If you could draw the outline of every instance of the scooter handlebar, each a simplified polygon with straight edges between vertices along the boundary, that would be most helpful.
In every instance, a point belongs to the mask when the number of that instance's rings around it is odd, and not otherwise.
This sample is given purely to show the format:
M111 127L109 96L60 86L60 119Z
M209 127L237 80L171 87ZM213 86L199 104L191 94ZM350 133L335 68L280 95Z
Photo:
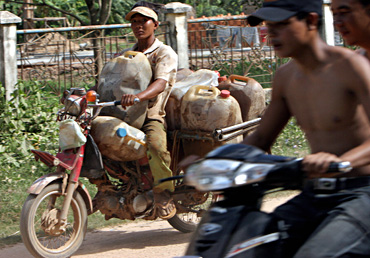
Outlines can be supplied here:
M351 163L347 161L343 161L345 162L332 162L329 166L328 170L327 171L328 173L335 172L340 172L345 173L351 171L352 169Z

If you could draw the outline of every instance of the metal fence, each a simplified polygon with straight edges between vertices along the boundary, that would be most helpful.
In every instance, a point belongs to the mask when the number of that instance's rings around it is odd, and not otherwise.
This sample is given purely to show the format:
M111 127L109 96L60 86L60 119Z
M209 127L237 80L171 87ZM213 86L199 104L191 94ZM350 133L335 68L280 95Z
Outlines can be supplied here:
M72 87L80 87L93 86L98 79L97 61L94 54L99 50L102 54L102 63L106 63L118 53L132 46L136 41L129 24L81 27L50 28L35 30L17 30L18 78L24 81L38 81L44 87L49 87L58 94L65 89ZM188 19L189 65L192 70L205 69L218 70L223 75L235 74L253 77L265 87L269 87L274 72L283 60L278 59L269 45L264 27L250 28L245 23L245 16L226 16L222 17L194 19ZM166 42L166 35L169 31L168 24L164 21L155 35L162 41L170 45L170 42ZM97 39L95 35L98 31L102 33ZM93 44L98 40L102 45Z
M105 64L117 54L128 48L132 47L136 41L129 24L123 24L121 25L115 25L80 27L52 28L33 30L17 30L17 46L18 76L20 80L27 81L38 81L43 87L47 87L58 94L67 88L93 86L97 82L99 71L96 66L98 62L95 53L102 52L102 63ZM156 33L156 37L165 42L165 35L167 33L167 24L163 22ZM97 32L103 35L98 37L94 36Z
M277 67L288 60L281 59L276 56L269 42L266 28L262 26L256 27L251 27L247 26L245 16L225 16L223 17L194 19L188 21L189 32L189 53L190 67L195 70L204 69L218 70L223 75L237 74L254 78L265 87L269 87L271 83L272 77Z

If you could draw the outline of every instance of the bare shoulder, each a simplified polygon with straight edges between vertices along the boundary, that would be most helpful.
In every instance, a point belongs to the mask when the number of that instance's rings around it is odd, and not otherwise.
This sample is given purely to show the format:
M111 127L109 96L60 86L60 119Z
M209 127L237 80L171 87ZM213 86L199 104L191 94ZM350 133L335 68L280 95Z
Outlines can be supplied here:
M297 70L297 65L295 61L293 60L292 60L287 63L283 65L280 66L277 70L274 76L273 83L273 87L275 92L279 90L279 91L283 90L284 86L288 84L291 78L296 74Z
M335 49L337 51L338 57L335 58L335 64L333 67L337 75L336 80L343 85L350 91L355 93L359 97L362 99L370 97L370 63L368 59L364 56L351 50L343 48Z
M360 70L369 72L369 69L370 65L368 61L365 56L361 54L362 52L353 51L353 50L341 47L333 47L331 48L332 60L339 65L341 65L345 68L349 69L349 71L350 71L358 69Z

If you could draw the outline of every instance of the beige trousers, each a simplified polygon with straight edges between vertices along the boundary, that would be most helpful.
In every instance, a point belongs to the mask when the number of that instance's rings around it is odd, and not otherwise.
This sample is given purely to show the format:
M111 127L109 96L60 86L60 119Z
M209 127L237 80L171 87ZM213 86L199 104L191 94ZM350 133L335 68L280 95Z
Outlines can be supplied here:
M172 172L170 169L171 157L169 152L167 149L167 134L165 129L163 123L156 120L149 120L144 123L142 130L146 135L147 139L147 155L149 160L149 164L152 174L154 178L154 186L153 191L158 192L166 190L173 192L174 190L174 185L173 181L169 181L164 183L158 184L158 180L172 176Z

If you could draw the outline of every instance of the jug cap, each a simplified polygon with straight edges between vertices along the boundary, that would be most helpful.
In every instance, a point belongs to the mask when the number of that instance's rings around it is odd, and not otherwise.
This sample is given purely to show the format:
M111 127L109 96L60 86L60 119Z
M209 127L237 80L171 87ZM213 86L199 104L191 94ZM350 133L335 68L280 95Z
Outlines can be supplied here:
M219 83L223 81L227 81L227 76L222 76L218 78L218 81Z
M122 138L126 136L127 136L127 130L124 128L119 128L119 130L118 128L116 132L117 136L118 136Z
M223 98L228 98L230 95L230 91L226 90L221 90L221 92L220 96Z

